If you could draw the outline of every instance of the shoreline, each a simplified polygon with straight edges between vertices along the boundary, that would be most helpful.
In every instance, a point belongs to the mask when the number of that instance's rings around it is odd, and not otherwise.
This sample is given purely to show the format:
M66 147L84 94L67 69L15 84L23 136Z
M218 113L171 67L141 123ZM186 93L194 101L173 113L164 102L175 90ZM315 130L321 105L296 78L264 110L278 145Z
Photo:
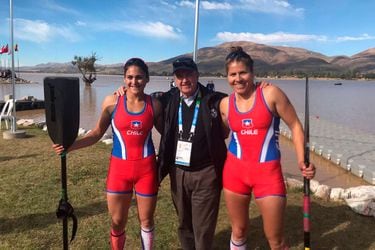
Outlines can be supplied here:
M371 134L353 129L321 119L314 119L314 117L310 117L310 149L311 153L324 159L344 170L366 181L370 185L375 185L375 136ZM291 138L291 132L284 122L280 122L280 135L281 135L290 140ZM300 120L304 121L304 115L298 114Z
M314 179L321 184L336 188L347 188L364 185L372 185L365 180L340 167L327 159L312 152L310 152L310 156L311 160L315 165L317 169L316 175ZM299 180L303 179L297 165L297 160L294 149L294 145L290 139L282 135L280 137L280 144L282 159L282 165L284 176Z
M15 84L28 84L32 83L32 81L21 78L15 78ZM0 78L0 84L12 84L12 79L10 78Z

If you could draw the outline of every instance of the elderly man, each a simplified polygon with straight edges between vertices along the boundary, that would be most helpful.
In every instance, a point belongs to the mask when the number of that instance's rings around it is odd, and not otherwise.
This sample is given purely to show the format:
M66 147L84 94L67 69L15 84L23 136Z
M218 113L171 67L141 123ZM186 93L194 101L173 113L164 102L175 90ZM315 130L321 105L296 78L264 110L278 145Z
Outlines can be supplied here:
M173 71L176 87L165 93L161 98L164 108L164 130L161 137L158 160L160 182L168 173L170 177L172 197L179 220L178 234L183 250L196 249L202 250L211 249L217 220L222 183L222 170L226 155L226 147L225 140L227 133L223 128L219 108L220 100L227 95L206 88L198 82L199 74L196 63L190 58L184 57L173 61Z

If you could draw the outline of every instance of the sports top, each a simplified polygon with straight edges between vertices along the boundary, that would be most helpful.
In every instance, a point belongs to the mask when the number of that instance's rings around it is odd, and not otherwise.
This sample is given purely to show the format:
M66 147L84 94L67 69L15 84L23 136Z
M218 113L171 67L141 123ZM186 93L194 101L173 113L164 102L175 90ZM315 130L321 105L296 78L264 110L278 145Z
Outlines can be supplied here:
M126 101L126 96L119 97L112 115L112 120L111 122L113 134L113 143L112 156L123 159L130 160L135 160L142 159L155 154L154 146L152 140L151 132L153 125L153 120L154 116L151 96L145 94L145 104L142 111L134 113L127 110Z
M280 118L275 116L269 108L264 99L262 89L258 86L256 89L256 94L253 106L246 112L240 112L237 108L235 95L233 92L229 97L229 101L228 120L229 126L232 132L230 143L228 149L236 158L252 162L265 162L275 160L280 160L280 155L278 139Z

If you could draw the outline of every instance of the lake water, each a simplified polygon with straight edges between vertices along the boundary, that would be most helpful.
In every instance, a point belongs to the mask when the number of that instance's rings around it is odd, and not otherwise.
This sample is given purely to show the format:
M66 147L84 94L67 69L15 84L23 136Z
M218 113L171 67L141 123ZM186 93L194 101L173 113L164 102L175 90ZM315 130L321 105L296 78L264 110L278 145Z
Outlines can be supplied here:
M310 115L352 128L357 129L373 134L375 133L375 114L374 110L375 102L375 81L357 81L335 80L310 80ZM87 89L81 81L80 89L81 115L80 126L86 128L90 128L94 126L97 119L100 114L101 107L101 103L105 96L111 93L123 84L123 77L119 75L99 75L93 85ZM15 95L17 99L27 96L33 96L39 99L44 99L43 92L43 79L47 76L74 76L79 77L79 75L27 73L21 73L22 78L33 81L33 84L17 84L15 90ZM271 79L270 82L278 86L286 93L298 112L304 113L305 80L277 80ZM165 77L152 77L145 90L148 94L156 91L165 91L169 89L169 80ZM216 90L228 93L232 92L225 78L207 78L203 77L199 79L204 85L210 80L214 80ZM12 93L12 85L8 85L0 84L0 100L4 95ZM339 81L343 85L334 85Z

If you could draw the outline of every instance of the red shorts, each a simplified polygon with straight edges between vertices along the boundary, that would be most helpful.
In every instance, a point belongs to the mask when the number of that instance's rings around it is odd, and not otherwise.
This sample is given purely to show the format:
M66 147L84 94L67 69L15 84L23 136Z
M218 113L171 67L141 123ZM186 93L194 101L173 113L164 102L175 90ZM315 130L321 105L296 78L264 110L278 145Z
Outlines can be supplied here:
M125 160L112 156L110 162L107 178L107 192L110 193L120 194L133 193L133 187L137 195L146 196L154 196L158 193L157 176L155 154L146 158L138 160Z
M280 160L263 163L256 162L256 163L245 162L235 157L232 153L228 152L223 172L223 187L228 190L239 194L250 195L252 191L255 198L261 198L267 196L279 196L286 197L286 190L281 168Z

